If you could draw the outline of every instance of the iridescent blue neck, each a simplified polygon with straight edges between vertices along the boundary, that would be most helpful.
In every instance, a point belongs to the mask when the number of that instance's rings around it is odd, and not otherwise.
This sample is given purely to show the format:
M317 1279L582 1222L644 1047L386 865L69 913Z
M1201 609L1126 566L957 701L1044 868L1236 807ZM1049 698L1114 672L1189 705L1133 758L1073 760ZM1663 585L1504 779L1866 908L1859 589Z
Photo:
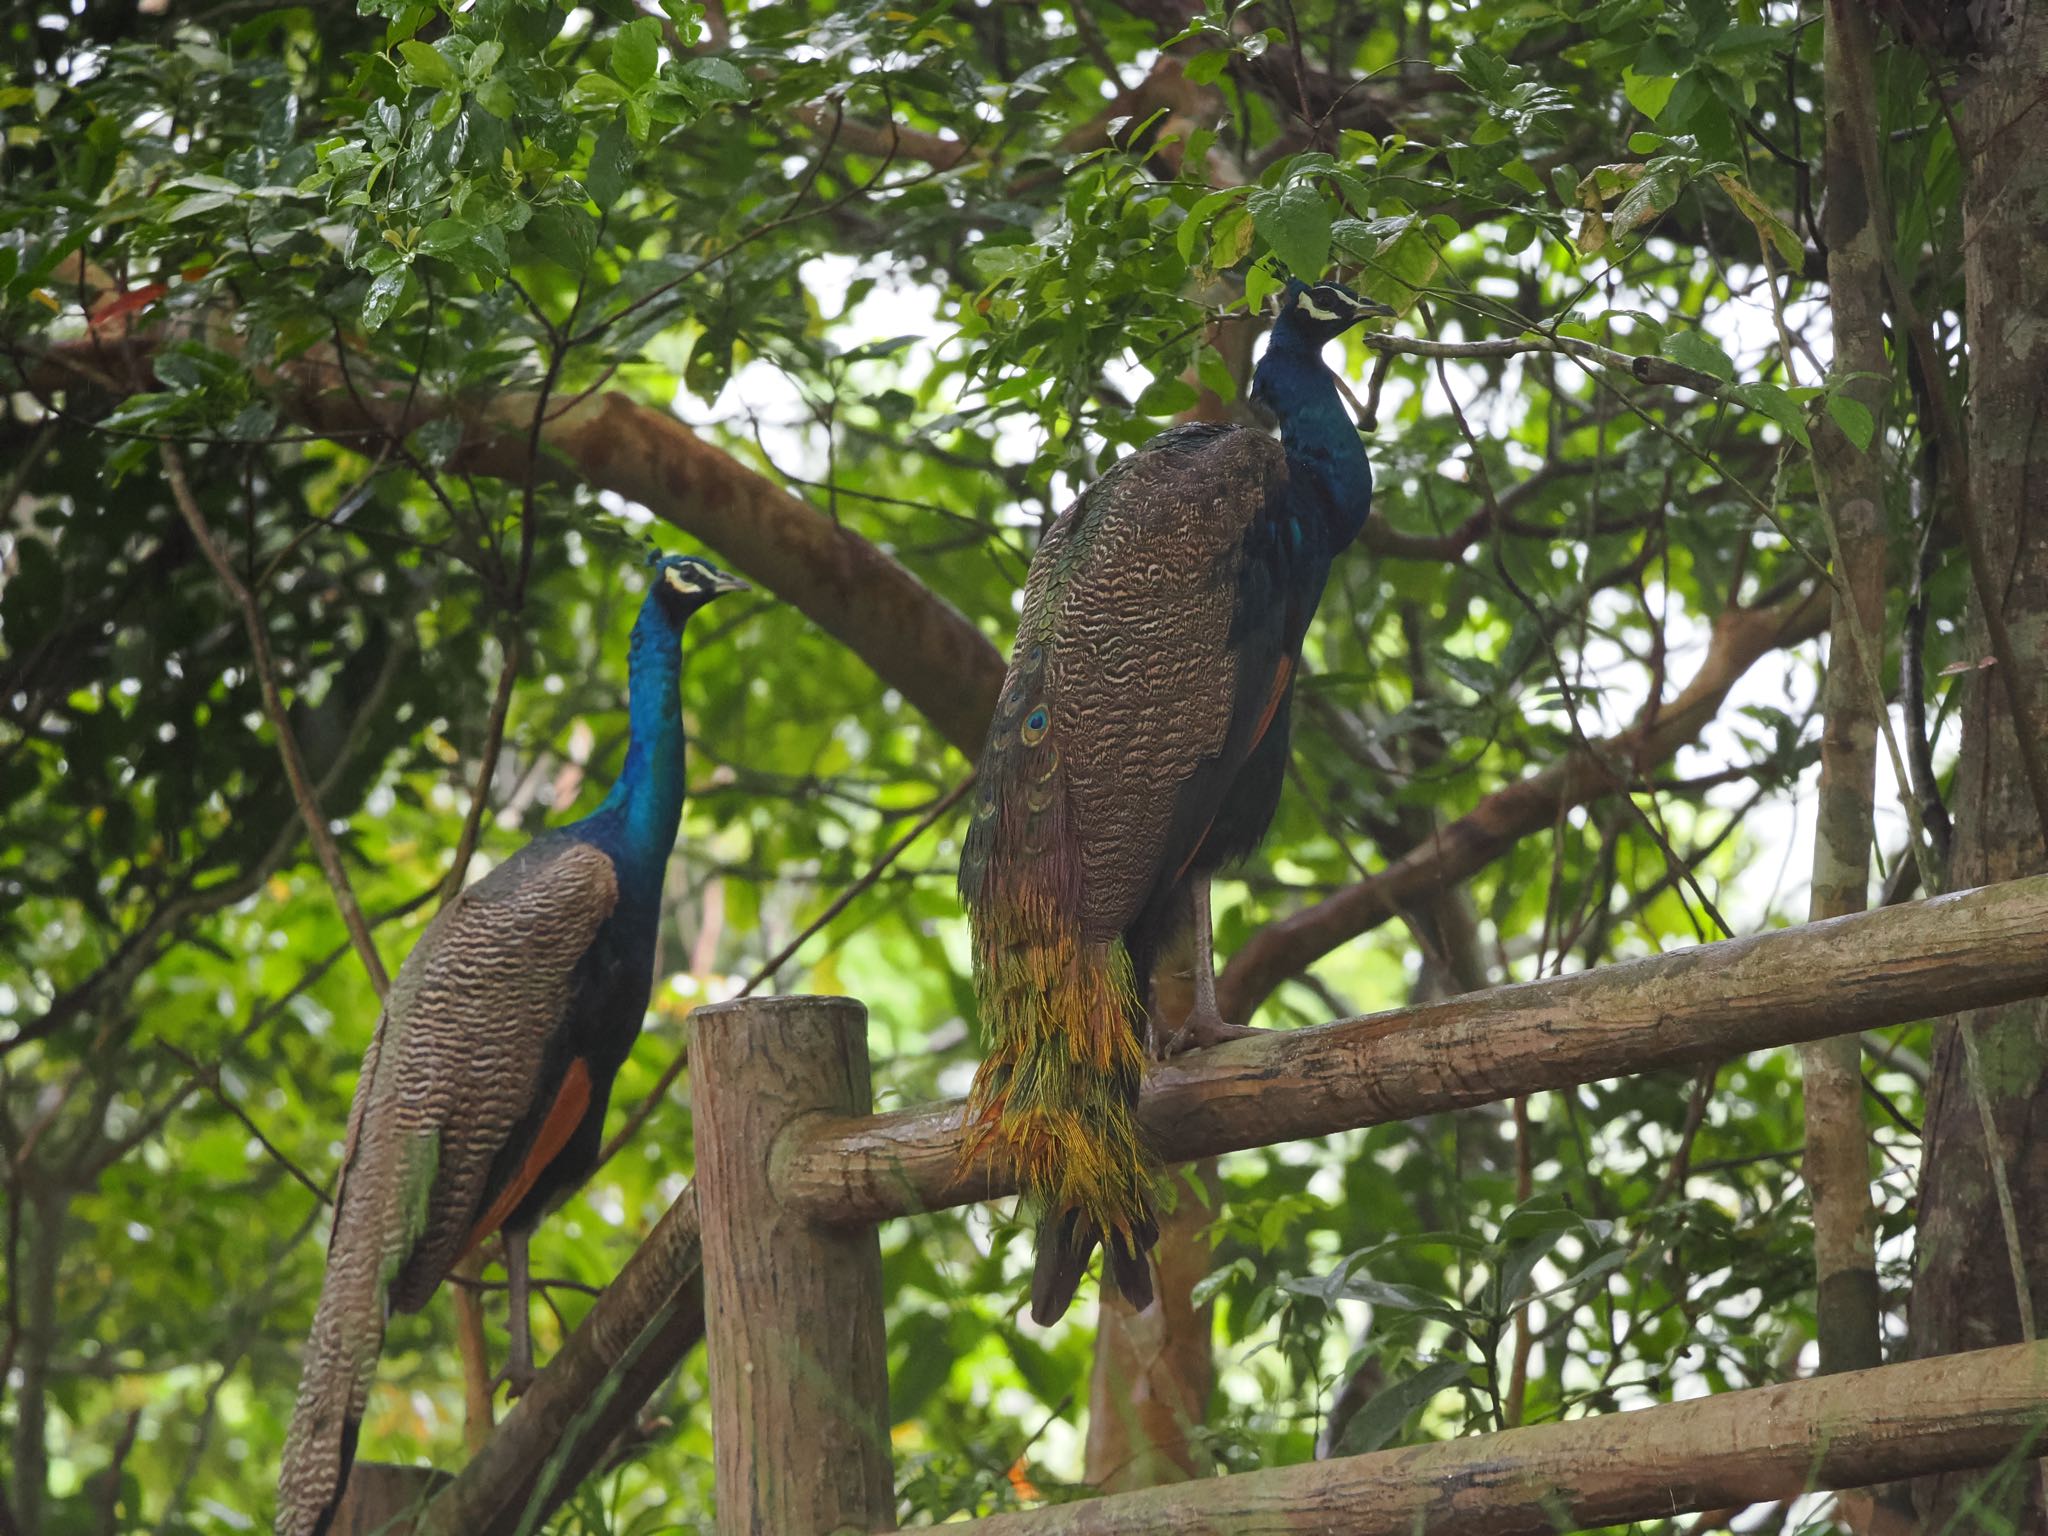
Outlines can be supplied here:
M1362 443L1338 392L1334 378L1320 357L1322 343L1288 312L1275 323L1267 350L1253 375L1252 392L1278 418L1292 485L1318 503L1332 555L1356 538L1368 517L1372 492L1371 471Z
M681 621L668 612L656 588L643 605L631 635L629 669L629 739L624 766L609 795L592 814L575 824L574 831L612 855L619 868L623 897L645 903L658 903L663 874L676 838L685 791L685 739L680 707Z

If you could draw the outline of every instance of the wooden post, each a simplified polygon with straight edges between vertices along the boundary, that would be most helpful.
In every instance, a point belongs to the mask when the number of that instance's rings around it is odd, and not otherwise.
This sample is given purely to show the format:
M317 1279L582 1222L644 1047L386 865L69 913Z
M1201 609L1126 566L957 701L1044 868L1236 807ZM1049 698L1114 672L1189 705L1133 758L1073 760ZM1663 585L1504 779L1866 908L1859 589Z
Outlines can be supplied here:
M789 997L745 1000L697 1009L691 1014L693 1101L717 1510L719 1536L813 1536L894 1528L879 1241L871 1225L826 1228L779 1201L773 1174L783 1133L813 1116L867 1115L872 1108L864 1007L846 998Z

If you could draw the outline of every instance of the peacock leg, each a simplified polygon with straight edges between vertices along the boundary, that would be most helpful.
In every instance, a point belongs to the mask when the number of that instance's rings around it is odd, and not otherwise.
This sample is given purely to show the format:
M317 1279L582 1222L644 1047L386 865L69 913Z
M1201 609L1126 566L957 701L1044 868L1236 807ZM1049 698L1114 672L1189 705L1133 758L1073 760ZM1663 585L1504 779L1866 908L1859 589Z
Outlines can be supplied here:
M1228 1023L1222 1018L1216 997L1209 879L1198 875L1188 884L1193 913L1195 1003L1182 1026L1166 1042L1158 1057L1163 1060L1186 1051L1263 1032L1254 1028Z
M508 1282L509 1309L508 1326L509 1343L507 1363L493 1385L506 1384L509 1399L518 1399L535 1379L530 1328L530 1286L528 1260L528 1233L506 1229L503 1234Z

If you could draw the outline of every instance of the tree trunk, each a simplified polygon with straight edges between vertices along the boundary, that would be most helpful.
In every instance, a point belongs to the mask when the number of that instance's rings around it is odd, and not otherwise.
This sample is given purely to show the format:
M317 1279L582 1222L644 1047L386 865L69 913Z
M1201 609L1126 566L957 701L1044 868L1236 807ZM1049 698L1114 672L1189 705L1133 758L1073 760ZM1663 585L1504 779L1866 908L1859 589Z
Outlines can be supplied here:
M1886 539L1881 431L1861 446L1830 420L1815 426L1814 465L1834 550L1835 596L1823 703L1824 726L1809 918L1816 921L1863 910L1867 906L1875 756L1883 654ZM1800 1048L1807 1150L1802 1167L1813 1210L1820 1369L1826 1373L1881 1364L1878 1286L1859 1034L1851 1033ZM1880 423L1891 369L1885 345L1879 241L1882 222L1863 173L1875 116L1868 72L1873 30L1859 0L1829 0L1825 46L1826 132L1824 160L1834 374L1869 376L1838 385Z
M1967 490L1988 561L1972 586L2001 604L2018 666L2010 679L1988 667L1967 675L1957 793L1953 888L2010 878L2044 868L2043 828L2024 775L2008 687L2017 684L2024 731L2038 734L2048 713L2048 534L2040 501L2048 480L2048 262L2048 114L2039 105L2048 87L2048 6L2016 7L2000 33L1979 37L1981 55L1963 79L1964 252L1971 367ZM1927 1356L2021 1339L2037 1305L2048 1300L2048 1051L2048 1003L2033 1001L1975 1011L1947 1021L1937 1042L1928 1101L1911 1324L1912 1353ZM1991 1504L2018 1529L2038 1530L2048 1515L2035 1478L2007 1478ZM1924 1479L1915 1495L1931 1529L1946 1528L1975 1477L1950 1475ZM1976 596L1968 613L1969 658L1990 655L1982 597ZM1983 1504L1954 1528L1990 1528ZM2001 1212L1999 1172L2011 1195L2012 1213ZM1987 1150L1986 1118L1996 1125L1996 1146Z

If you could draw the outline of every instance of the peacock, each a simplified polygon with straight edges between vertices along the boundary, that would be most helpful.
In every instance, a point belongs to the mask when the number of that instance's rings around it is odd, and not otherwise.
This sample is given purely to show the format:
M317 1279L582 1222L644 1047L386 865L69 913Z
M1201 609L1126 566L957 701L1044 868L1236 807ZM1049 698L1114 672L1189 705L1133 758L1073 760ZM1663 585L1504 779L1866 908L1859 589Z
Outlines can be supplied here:
M639 1033L650 994L662 884L684 801L684 733L679 697L682 633L688 617L713 598L748 586L700 558L652 557L652 578L630 640L629 739L623 770L606 799L588 817L541 835L446 904L408 956L392 986L364 1061L349 1119L328 1259L283 1458L276 1527L281 1536L317 1536L327 1530L347 1480L389 1313L420 1309L456 1263L502 1229L510 1296L508 1380L520 1391L533 1375L528 1315L527 1238L545 1214L577 1188L596 1163L611 1083Z
M1279 422L1280 440L1246 426L1194 423L1168 429L1102 475L1048 529L1030 566L1018 635L978 769L980 781L959 878L973 933L974 983L987 1047L968 1102L969 1155L1000 1149L1039 1210L1031 1315L1043 1326L1065 1314L1096 1245L1123 1298L1140 1310L1152 1301L1148 1252L1157 1239L1148 1161L1134 1112L1147 1044L1160 1057L1250 1032L1222 1020L1216 1003L1208 890L1212 873L1256 850L1276 808L1287 766L1291 700L1303 641L1335 556L1358 536L1369 514L1372 483L1367 457L1320 350L1366 317L1392 312L1337 283L1287 285L1250 393ZM1150 1026L1153 966L1193 924L1196 1004L1183 1027L1168 1038Z

